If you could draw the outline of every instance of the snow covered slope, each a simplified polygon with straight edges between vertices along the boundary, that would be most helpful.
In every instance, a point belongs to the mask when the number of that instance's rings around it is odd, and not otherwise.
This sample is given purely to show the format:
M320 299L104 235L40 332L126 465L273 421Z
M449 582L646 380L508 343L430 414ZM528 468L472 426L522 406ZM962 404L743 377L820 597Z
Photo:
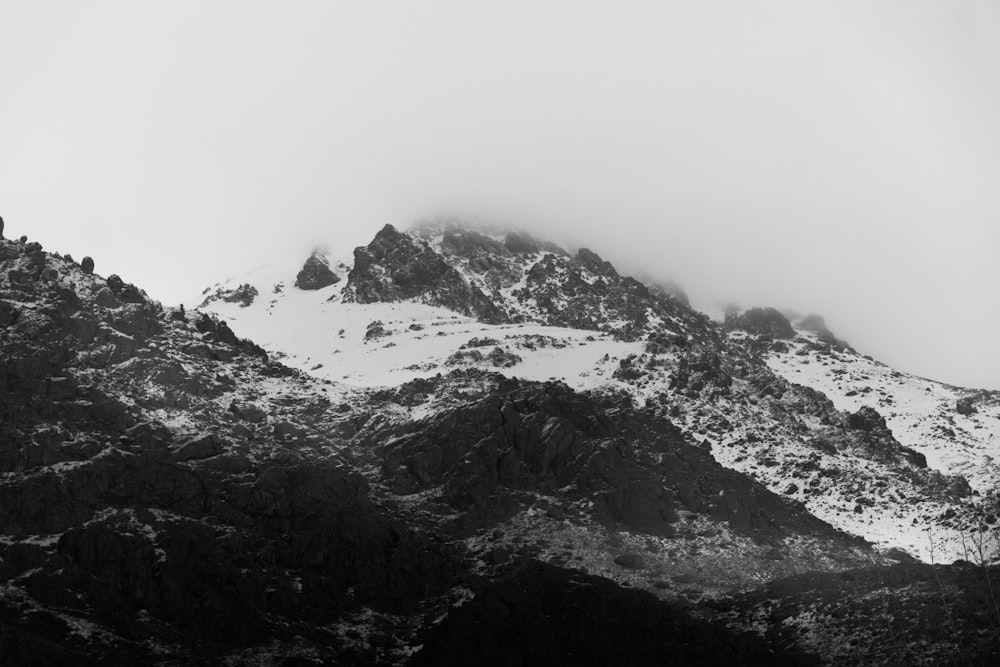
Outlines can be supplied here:
M787 380L812 387L826 394L839 410L854 411L865 405L876 408L885 418L894 435L902 444L917 449L927 457L928 465L945 473L963 475L974 489L983 493L996 488L1000 475L1000 392L965 389L901 372L849 348L831 347L813 333L799 330L795 340L789 341L787 351L771 351L767 358L768 366Z
M217 300L203 307L232 322L240 334L251 338L283 363L337 383L369 387L392 386L464 365L492 369L533 380L559 379L577 388L595 388L609 382L620 358L643 351L644 343L620 341L608 333L530 323L508 324L486 324L441 307L414 302L357 304L342 302L344 282L316 291L297 290L287 281L253 280L252 276L222 284L223 291L246 283L269 295L248 305Z

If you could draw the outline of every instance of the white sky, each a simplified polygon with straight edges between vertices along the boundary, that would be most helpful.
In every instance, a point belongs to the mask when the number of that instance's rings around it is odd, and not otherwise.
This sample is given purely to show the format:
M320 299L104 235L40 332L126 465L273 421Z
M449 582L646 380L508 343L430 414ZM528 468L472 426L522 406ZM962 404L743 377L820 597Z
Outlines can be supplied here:
M1000 4L985 1L600 2L145 2L9 0L0 4L0 210L11 236L26 234L52 250L95 257L98 274L118 273L167 303L186 299L205 286L277 257L303 257L316 242L345 248L366 242L386 221L402 226L436 207L455 207L541 225L538 234L591 247L620 266L678 280L697 302L724 300L821 312L835 332L860 350L908 371L959 384L1000 388L1000 303Z

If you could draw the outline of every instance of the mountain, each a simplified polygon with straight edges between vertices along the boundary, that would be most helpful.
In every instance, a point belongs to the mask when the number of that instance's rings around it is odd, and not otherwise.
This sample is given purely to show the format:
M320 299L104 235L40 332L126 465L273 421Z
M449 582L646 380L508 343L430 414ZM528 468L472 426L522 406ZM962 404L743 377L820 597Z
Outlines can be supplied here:
M206 289L196 310L164 307L135 286L26 240L0 240L0 650L6 664L767 664L893 664L909 660L986 664L1000 656L996 560L995 394L956 389L892 371L858 354L811 319L794 323L771 309L752 309L720 324L691 309L679 294L627 278L589 249L571 253L522 233L437 222L402 232L388 225L349 258L331 259L324 251Z
M336 265L346 280L315 293L292 289L280 272L243 286L271 296L248 304L218 298L234 288L217 287L205 307L294 367L329 380L363 386L392 386L458 368L488 369L507 376L541 381L558 380L579 391L618 392L679 426L689 441L709 449L719 462L748 475L839 528L887 548L897 548L924 560L965 558L964 536L995 514L1000 444L1000 394L958 389L894 371L836 339L819 316L790 320L774 308L751 309L717 324L679 300L622 275L587 248L573 254L520 233L494 229L487 233L452 222L426 223L405 234L387 225L370 243Z

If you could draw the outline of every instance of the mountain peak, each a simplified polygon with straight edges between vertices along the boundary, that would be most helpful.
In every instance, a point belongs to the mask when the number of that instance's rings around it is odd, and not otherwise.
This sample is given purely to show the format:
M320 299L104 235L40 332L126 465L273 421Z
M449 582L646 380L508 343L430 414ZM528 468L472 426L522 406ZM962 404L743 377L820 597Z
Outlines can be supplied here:
M460 273L426 243L397 230L391 225L385 225L368 245L356 248L354 252L354 265L349 274L342 296L343 301L360 303L389 302L417 299L430 305L441 306L487 322L499 322L507 319L506 314L477 287L469 284Z

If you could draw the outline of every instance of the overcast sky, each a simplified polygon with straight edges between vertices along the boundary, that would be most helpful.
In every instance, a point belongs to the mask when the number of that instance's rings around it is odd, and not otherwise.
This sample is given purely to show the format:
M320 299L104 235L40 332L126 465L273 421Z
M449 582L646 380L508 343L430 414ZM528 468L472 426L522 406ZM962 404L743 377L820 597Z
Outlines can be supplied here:
M11 236L26 234L52 250L95 257L98 274L117 273L165 302L179 302L205 286L276 258L303 257L317 242L345 248L364 243L387 221L402 227L429 211L449 207L512 219L547 237L592 248L625 269L677 280L697 302L731 301L820 312L837 335L898 368L948 382L1000 389L1000 301L1000 4L986 1L601 2L181 2L7 1L0 4L0 210Z

